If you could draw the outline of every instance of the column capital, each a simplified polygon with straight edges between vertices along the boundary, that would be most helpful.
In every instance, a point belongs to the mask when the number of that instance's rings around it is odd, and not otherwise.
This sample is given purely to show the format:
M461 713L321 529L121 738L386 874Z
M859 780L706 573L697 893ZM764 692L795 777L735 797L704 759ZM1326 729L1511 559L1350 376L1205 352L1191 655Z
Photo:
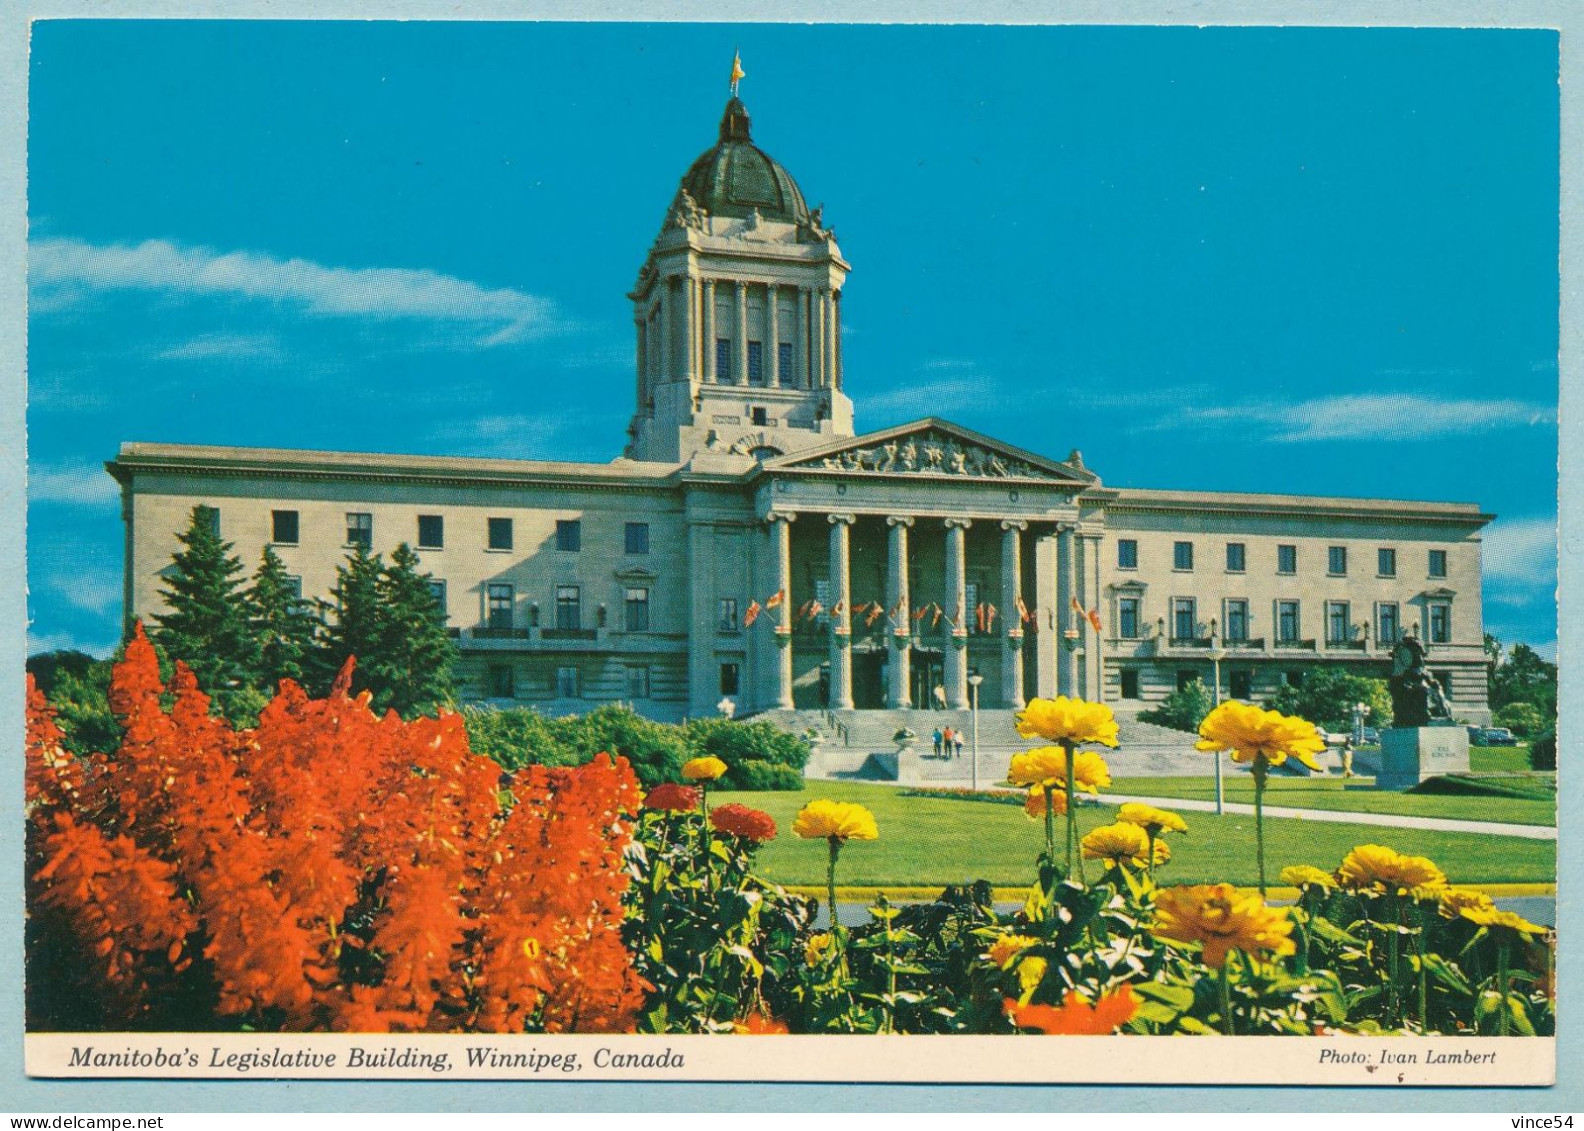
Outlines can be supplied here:
M853 525L856 521L856 515L849 513L831 513L826 516L829 523L833 525L841 524L846 525Z
M912 527L915 523L915 518L912 516L891 515L886 518L887 525L891 527Z
M777 522L784 522L789 524L795 521L797 517L796 512L777 511L771 510L766 516L764 520L767 523L772 525Z
M1026 531L1028 528L1028 521L1019 519L1005 519L1000 521L1000 528L1004 531Z
M1076 532L1078 528L1078 524L1074 522L1056 522L1055 529L1058 534L1070 535Z
M972 525L973 520L967 518L953 517L948 517L944 519L944 524L947 529L959 528L965 530L969 529Z

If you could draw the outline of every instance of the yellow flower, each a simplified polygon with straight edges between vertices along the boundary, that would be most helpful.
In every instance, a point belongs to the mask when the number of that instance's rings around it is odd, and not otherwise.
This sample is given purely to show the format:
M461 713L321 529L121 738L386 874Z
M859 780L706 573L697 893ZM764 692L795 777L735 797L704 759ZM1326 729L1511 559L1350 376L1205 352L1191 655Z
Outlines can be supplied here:
M1170 862L1171 857L1171 850L1168 844L1162 839L1157 839L1154 843L1154 865L1157 866L1163 865Z
M1450 888L1441 894L1438 908L1440 915L1448 919L1456 919L1470 911L1481 911L1492 909L1494 905L1490 897L1481 892L1468 889Z
M805 956L806 964L810 966L818 966L824 961L831 951L834 943L834 936L827 931L811 936L805 944Z
M1047 790L1042 785L1036 785L1030 788L1025 803L1025 813L1032 818L1043 819L1046 809ZM1057 790L1049 792L1052 816L1064 816L1067 811L1067 800L1064 792Z
M988 959L999 968L1006 969L1018 954L1040 941L1034 937L1008 934L1003 934L988 948Z
M693 759L685 763L682 768L682 776L689 781L715 781L727 773L727 765L721 760L712 756L707 756Z
M1497 927L1511 930L1521 935L1544 934L1547 928L1533 923L1512 912L1498 909L1492 905L1487 907L1472 908L1466 907L1460 910L1461 916L1478 925L1489 928Z
M1344 859L1337 872L1337 877L1343 887L1356 892L1392 893L1420 898L1438 897L1447 886L1446 875L1428 858L1406 856L1382 845L1362 845L1354 848Z
M1032 995L1044 978L1049 966L1046 958L1032 956L1022 960L1017 966L1017 974L1022 994L1026 998Z
M1322 769L1312 756L1325 749L1325 743L1311 722L1229 699L1213 710L1202 722L1199 728L1201 739L1195 746L1200 751L1232 751L1234 762L1254 762L1257 755L1264 754L1269 765L1281 765L1290 755L1315 771Z
M1257 893L1240 893L1230 884L1223 883L1211 886L1171 887L1158 892L1156 903L1156 923L1151 931L1159 937L1179 942L1202 944L1205 965L1218 969L1223 966L1228 950L1237 949L1251 956L1263 950L1281 956L1295 953L1296 946L1289 936L1292 928L1285 908L1269 908Z
M797 836L809 839L834 838L844 841L852 839L873 841L879 837L874 815L866 808L857 804L822 799L808 802L794 819L793 830Z
M1065 788L1067 753L1059 747L1045 747L1014 755L1009 766L1008 779L1015 786ZM1074 754L1074 788L1092 794L1111 785L1108 766L1100 755L1089 751L1079 751Z
M1139 826L1147 832L1152 832L1157 836L1166 831L1187 833L1187 826L1184 820L1177 814L1142 803L1125 803L1119 809L1117 818L1119 822Z
M1116 823L1094 829L1083 837L1081 843L1082 854L1085 859L1105 860L1117 866L1129 863L1142 868L1148 860L1149 840L1143 829L1133 824Z
M1332 875L1310 865L1295 865L1283 869L1280 875L1281 883L1299 888L1316 887L1330 889L1336 887L1336 882Z
M1058 696L1054 699L1033 699L1016 717L1017 732L1025 738L1041 738L1047 741L1072 746L1087 743L1097 743L1112 747L1117 747L1118 726L1109 707L1104 704Z

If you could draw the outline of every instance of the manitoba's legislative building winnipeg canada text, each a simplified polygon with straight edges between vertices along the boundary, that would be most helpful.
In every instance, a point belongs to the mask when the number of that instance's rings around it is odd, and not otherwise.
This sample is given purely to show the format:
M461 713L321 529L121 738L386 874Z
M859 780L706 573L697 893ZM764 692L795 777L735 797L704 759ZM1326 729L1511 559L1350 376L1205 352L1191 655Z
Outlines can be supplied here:
M123 487L126 613L146 618L163 610L161 587L195 505L216 507L221 534L249 564L270 544L309 597L328 598L344 556L358 543L387 554L405 541L418 551L460 650L459 696L565 713L619 700L661 720L715 713L724 697L743 714L946 707L1017 707L1036 694L1103 699L1119 709L1149 704L1194 679L1220 679L1221 696L1258 701L1321 664L1384 676L1394 642L1417 635L1458 719L1488 722L1481 594L1481 530L1492 518L1473 504L1111 488L1080 456L1025 452L937 417L857 435L840 346L846 263L820 209L810 209L792 175L751 141L748 111L733 95L714 144L687 171L630 292L637 332L635 405L624 454L602 464L127 443L107 466Z

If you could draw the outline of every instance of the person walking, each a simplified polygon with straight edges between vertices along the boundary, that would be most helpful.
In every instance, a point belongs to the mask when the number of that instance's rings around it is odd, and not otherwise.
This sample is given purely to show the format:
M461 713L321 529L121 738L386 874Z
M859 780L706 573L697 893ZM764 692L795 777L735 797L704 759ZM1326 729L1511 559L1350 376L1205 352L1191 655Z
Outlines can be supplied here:
M933 699L937 710L944 710L946 706L946 693L943 684L936 684L933 690Z
M954 733L955 757L961 758L965 745L965 741L962 732L959 730Z
M934 756L938 759L942 756L943 746L943 734L941 729L938 725L934 728L933 735L933 746Z
M944 731L943 736L945 755L948 759L953 756L954 748L954 733L951 727L947 726Z

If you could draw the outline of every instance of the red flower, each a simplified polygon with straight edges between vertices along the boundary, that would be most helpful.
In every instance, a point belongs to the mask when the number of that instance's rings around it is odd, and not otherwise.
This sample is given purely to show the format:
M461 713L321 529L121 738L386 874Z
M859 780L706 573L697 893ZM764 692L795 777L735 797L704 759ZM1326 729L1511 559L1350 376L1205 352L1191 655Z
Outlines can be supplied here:
M789 1028L786 1022L756 1011L747 1015L743 1020L734 1025L734 1032L738 1034L757 1035L784 1035L789 1033Z
M737 803L731 803L716 808L711 814L711 824L718 831L743 837L762 843L775 838L777 834L776 822L768 813Z
M659 809L677 811L692 811L700 806L700 794L698 788L672 783L661 783L645 794L644 806L651 809Z
M1005 999L1004 1010L1019 1029L1033 1029L1049 1035L1108 1035L1135 1015L1139 1006L1129 985L1124 984L1118 991L1104 996L1092 1005L1075 991L1069 990L1061 1007L1040 1004L1018 1005L1013 999Z

